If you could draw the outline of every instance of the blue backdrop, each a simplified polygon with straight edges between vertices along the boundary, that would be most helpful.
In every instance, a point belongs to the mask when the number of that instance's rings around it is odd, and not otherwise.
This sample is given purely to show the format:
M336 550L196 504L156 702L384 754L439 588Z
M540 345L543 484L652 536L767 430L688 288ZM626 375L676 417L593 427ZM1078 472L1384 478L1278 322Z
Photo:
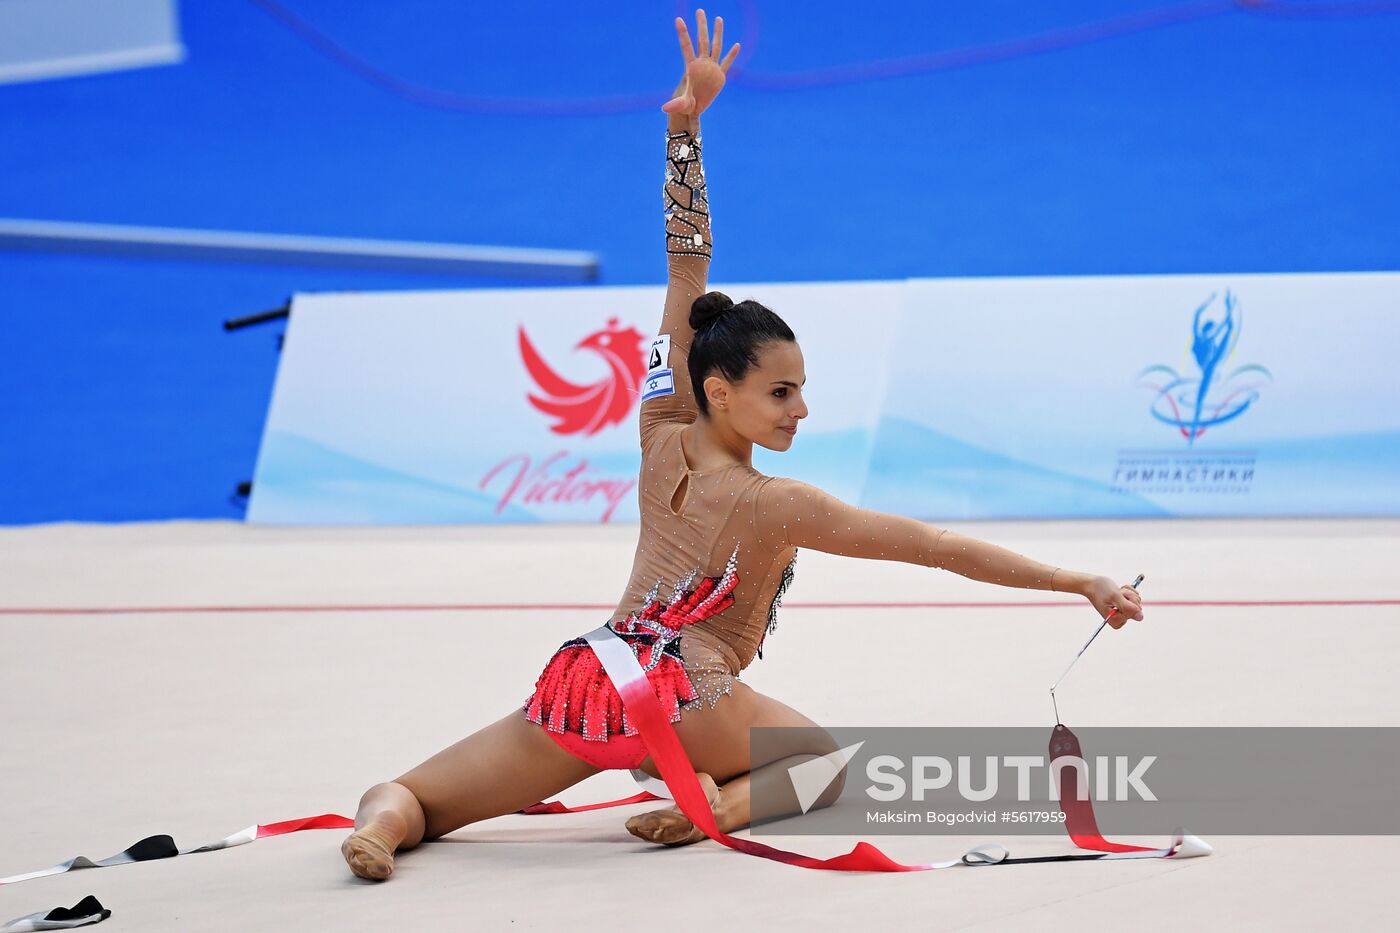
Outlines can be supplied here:
M1394 180L1400 157L1400 3L1306 2L845 3L732 0L721 12L747 54L705 127L717 242L714 277L737 281L987 275L1400 269L1400 187ZM679 62L666 1L616 3L576 16L560 2L343 4L326 0L202 0L179 8L188 61L176 66L0 88L0 215L26 218L587 249L601 254L605 284L657 283L663 276L660 236L660 101L673 84ZM229 492L250 476L276 363L274 328L223 334L222 319L278 305L293 291L456 287L496 282L338 271L0 252L1 522L240 516Z

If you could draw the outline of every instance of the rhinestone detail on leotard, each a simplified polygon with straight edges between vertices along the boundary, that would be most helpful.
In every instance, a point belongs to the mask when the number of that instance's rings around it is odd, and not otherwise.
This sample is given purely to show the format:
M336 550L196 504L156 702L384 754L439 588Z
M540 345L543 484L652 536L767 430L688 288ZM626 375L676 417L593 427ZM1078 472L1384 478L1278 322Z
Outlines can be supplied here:
M666 246L668 254L698 256L709 259L711 255L710 219L703 165L701 161L701 138L685 132L667 134L667 165L663 187L664 214L666 221Z

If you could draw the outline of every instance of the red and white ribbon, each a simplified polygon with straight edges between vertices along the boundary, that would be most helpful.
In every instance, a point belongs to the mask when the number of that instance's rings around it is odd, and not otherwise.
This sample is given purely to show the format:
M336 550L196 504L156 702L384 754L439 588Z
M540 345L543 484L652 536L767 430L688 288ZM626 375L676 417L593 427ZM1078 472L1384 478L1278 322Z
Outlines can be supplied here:
M87 895L72 908L58 907L18 917L0 926L0 933L35 933L39 931L65 930L99 923L111 916L113 911L106 908L92 895Z
M80 869L95 868L167 858L242 845L260 839L304 830L319 829L354 828L353 820L335 813L252 826L212 843L180 850L170 835L156 835L144 838L120 853L101 859L94 860L84 856L75 857L52 867L0 879L1 886Z
M1011 864L1050 861L1132 858L1184 858L1209 855L1212 847L1195 837L1178 830L1170 846L1160 850L1105 841L1099 832L1087 794L1080 800L1076 781L1063 780L1060 789L1068 833L1079 848L1098 850L1090 854L1011 859L1006 849L996 843L975 847L958 859L942 862L908 865L896 862L876 847L862 840L848 853L828 859L809 857L720 832L689 760L631 648L606 625L584 635L616 687L631 721L636 725L672 797L683 813L711 839L741 852L801 867L825 870L902 872L931 870L966 865ZM1058 725L1051 741L1052 759L1064 754L1079 754L1078 740L1066 727Z
M640 772L632 772L646 789L628 798L567 808L558 802L538 803L519 812L530 814L578 812L663 799L669 795L692 823L717 842L741 852L800 867L825 870L895 872L922 871L966 865L1017 864L1057 861L1139 858L1187 858L1209 855L1213 849L1201 839L1178 830L1170 846L1156 849L1112 842L1101 837L1087 793L1080 799L1077 768L1063 768L1059 802L1066 817L1066 829L1075 845L1089 853L1011 859L1005 847L994 843L974 847L959 858L941 862L908 865L896 862L875 846L862 841L846 854L822 860L721 833L686 753L632 649L606 625L584 636L606 671L664 780L664 786ZM325 814L270 824L257 824L212 843L180 850L169 835L149 836L116 855L96 860L81 855L46 869L0 878L2 886L65 872L167 858L232 847L268 837L312 829L354 829L354 820L338 814ZM1068 754L1083 760L1077 738L1066 726L1057 725L1050 741L1051 761Z

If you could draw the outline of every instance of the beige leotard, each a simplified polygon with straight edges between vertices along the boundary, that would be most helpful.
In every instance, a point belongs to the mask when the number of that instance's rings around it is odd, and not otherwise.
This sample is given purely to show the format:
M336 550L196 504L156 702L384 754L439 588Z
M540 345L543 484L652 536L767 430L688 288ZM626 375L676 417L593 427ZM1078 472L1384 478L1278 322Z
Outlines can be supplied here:
M699 134L668 132L664 193L669 281L660 333L669 336L668 367L673 391L643 399L640 411L641 466L639 488L641 530L630 579L611 621L618 622L639 609L656 586L664 595L691 576L721 576L732 559L739 578L732 605L716 615L685 627L681 647L685 670L701 696L691 704L712 707L732 689L733 679L750 663L776 622L777 605L792 576L797 548L809 548L840 555L898 561L948 569L971 578L1025 588L1050 589L1056 569L1013 552L908 518L853 507L804 482L763 475L744 462L695 472L686 461L680 433L700 416L686 365L695 334L688 322L692 302L704 293L712 248L711 225Z

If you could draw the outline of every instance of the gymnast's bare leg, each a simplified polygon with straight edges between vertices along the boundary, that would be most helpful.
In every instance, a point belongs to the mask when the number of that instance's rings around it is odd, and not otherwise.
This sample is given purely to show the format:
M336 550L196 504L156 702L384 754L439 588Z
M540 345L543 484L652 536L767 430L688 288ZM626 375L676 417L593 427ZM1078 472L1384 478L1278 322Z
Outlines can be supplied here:
M353 833L342 843L342 853L354 875L371 880L385 880L394 872L394 854L481 820L516 812L529 805L554 796L599 771L558 746L542 728L517 710L440 752L393 781L374 785L361 798ZM759 726L816 727L811 719L735 680L732 695L722 698L715 709L698 708L685 712L675 729L708 795L721 831L730 832L749 823L749 728ZM673 846L706 838L679 810L669 809L636 815L626 824L630 832L646 840ZM817 741L797 755L773 762L754 762L755 766L785 767L834 750L835 742ZM834 782L815 806L827 806L840 793L841 781ZM649 758L640 767L658 777Z
M432 840L471 823L514 812L555 795L599 771L558 746L542 728L517 711L455 743L393 781L374 785L361 798L355 821L355 831L342 843L342 853L353 874L372 880L385 880L394 870L394 852L414 848L425 840Z

